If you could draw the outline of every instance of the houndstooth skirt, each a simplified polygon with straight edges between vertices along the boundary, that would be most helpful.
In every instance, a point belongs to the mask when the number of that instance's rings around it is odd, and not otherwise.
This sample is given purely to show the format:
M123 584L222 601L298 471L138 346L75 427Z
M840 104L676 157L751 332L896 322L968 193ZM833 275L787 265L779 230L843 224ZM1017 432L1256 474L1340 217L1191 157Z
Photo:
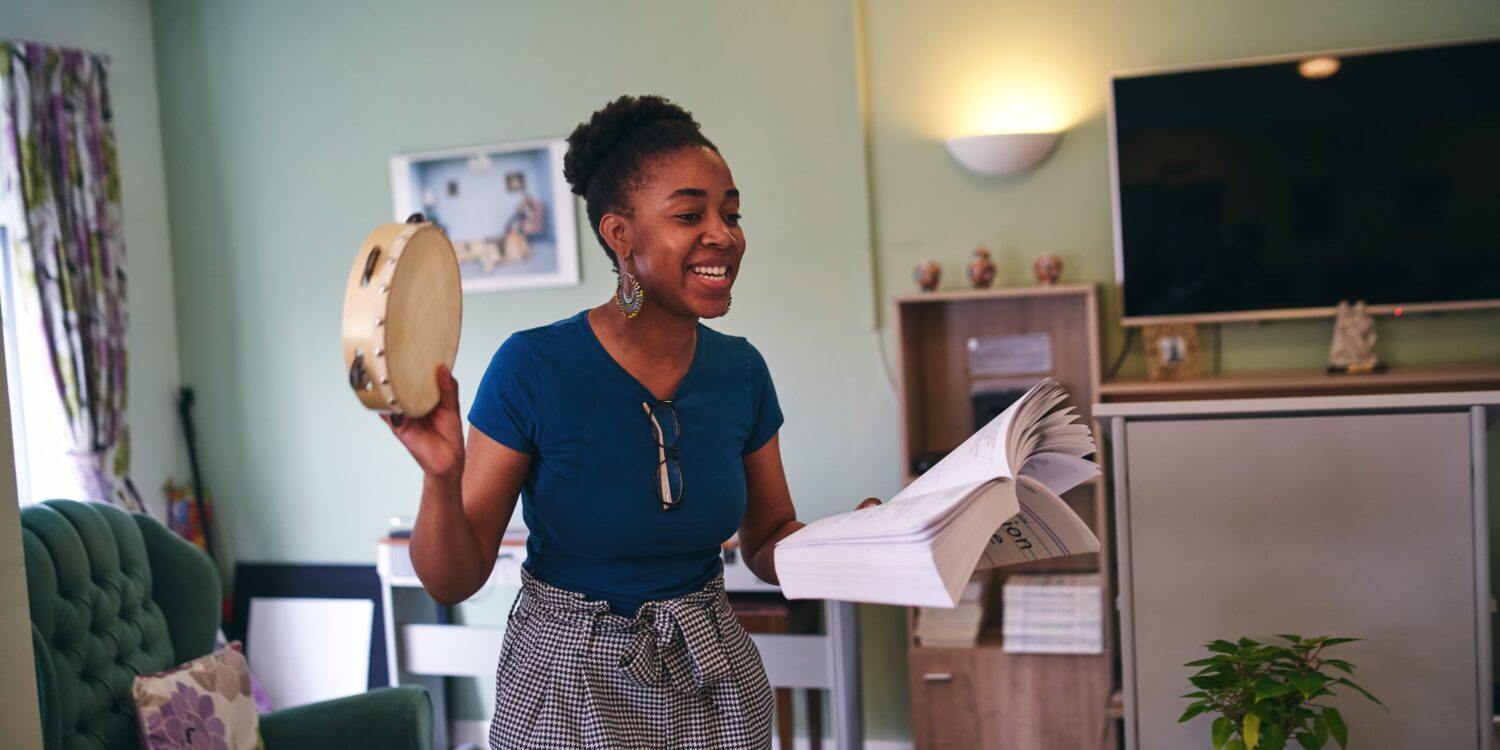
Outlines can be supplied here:
M646 750L706 748L717 750L764 750L771 746L772 694L757 648L736 620L725 595L722 574L692 594L643 604L633 619L610 613L607 603L542 583L523 570L523 589L511 612L497 669L496 710L489 733L492 750Z

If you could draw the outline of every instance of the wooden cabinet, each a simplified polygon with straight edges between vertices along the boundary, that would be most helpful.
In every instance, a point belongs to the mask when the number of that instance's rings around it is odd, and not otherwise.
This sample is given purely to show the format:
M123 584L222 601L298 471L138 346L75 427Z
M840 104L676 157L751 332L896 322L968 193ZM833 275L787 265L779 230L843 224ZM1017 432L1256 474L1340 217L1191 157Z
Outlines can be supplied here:
M907 480L914 478L914 461L925 454L946 452L959 444L975 430L971 394L988 388L1023 387L1043 376L1055 377L1069 392L1070 402L1087 420L1099 390L1098 307L1093 284L910 295L895 300L901 384L902 460ZM1009 654L1004 651L998 617L973 648L930 648L908 639L908 668L914 744L918 750L997 748L1008 750L1078 750L1111 746L1107 714L1115 681L1112 628L1107 617L1104 655ZM1106 583L1101 594L1105 613L1114 612L1109 576L1110 518L1102 480L1070 490L1064 498L1092 528L1104 547L1100 552L988 572L992 615L1002 616L1000 591L1006 576L1019 572L1103 572ZM1039 370L1020 372L981 371L971 354L974 348L1008 339L1020 343L1046 342L1046 352L1034 351ZM915 609L908 615L909 633L915 633Z
M984 738L981 732L987 722L975 720L986 707L980 682L983 670L977 668L972 655L963 649L923 649L912 652L909 659L910 698L912 703L913 737L917 747L979 748L984 746Z
M909 652L909 683L915 748L936 750L990 748L1005 750L1084 749L1100 747L1108 728L1104 710L1109 697L1112 671L1108 655L1045 655L1004 653L997 629L973 648L925 648L914 645Z

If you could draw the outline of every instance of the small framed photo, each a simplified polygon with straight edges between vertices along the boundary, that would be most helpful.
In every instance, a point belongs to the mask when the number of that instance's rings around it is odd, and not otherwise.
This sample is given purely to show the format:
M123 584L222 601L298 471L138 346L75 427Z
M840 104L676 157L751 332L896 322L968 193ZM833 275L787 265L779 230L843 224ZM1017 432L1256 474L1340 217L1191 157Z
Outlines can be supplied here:
M396 221L418 212L443 229L457 252L464 292L578 285L579 271L575 203L561 171L567 144L562 140L545 140L396 155L390 160Z
M1196 326L1191 324L1145 325L1143 332L1150 379L1154 381L1194 379L1201 376L1201 356Z

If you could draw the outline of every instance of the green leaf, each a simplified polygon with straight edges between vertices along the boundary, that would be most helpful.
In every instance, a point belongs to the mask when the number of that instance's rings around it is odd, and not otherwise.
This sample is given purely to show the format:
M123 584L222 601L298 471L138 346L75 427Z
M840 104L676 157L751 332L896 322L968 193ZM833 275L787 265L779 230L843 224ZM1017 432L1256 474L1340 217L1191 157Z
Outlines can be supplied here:
M1318 742L1318 746L1321 747L1325 745L1329 738L1328 728L1324 720L1321 716L1315 716L1313 720L1313 728L1315 737Z
M1335 683L1350 687L1359 692L1367 698L1379 705L1384 706L1382 702L1363 688L1346 678L1338 678Z
M1181 695L1180 697L1185 698L1206 698L1210 697L1208 693L1201 691L1195 691L1190 693Z
M1244 742L1238 739L1230 739L1223 750L1248 750Z
M1220 716L1213 721L1212 728L1212 737L1215 750L1221 750L1229 739L1234 729L1232 721L1226 717Z
M1199 667L1219 664L1223 661L1221 657L1208 657L1185 663L1183 666L1188 667Z
M1241 647L1254 647L1263 645L1258 641L1245 637L1238 638L1238 645Z
M1186 722L1210 709L1209 705L1203 703L1199 703L1191 706L1186 710L1178 720L1179 723Z
M1269 704L1261 704L1257 703L1245 706L1247 713L1252 714L1259 718L1263 727L1277 722L1278 718L1272 714L1268 707Z
M1360 638L1338 637L1326 638L1322 640L1320 645L1327 647L1347 643L1356 642L1364 640Z
M1347 748L1348 730L1339 712L1331 707L1325 707L1323 711L1323 720L1333 738L1341 748Z
M1189 678L1190 683L1196 687L1206 690L1211 690L1220 689L1228 686L1229 680L1222 675L1194 675Z
M1230 654L1237 652L1240 648L1233 643L1221 639L1217 639L1206 645L1207 650L1219 653Z
M1294 634L1277 634L1277 637L1289 641L1293 643L1297 643L1303 640L1301 636Z
M1303 673L1305 674L1292 675L1288 677L1288 681L1299 691L1306 697L1310 698L1312 694L1320 689L1328 682L1328 678L1321 674L1317 673Z
M1297 690L1293 686L1270 678L1263 678L1255 684L1255 701L1258 702L1282 696Z
M1294 735L1294 737L1301 746L1307 750L1318 750L1323 747L1324 743L1320 743L1310 732L1301 732Z
M1260 733L1261 721L1260 717L1252 713L1248 713L1243 717L1242 730L1242 734L1246 750L1254 750L1260 744Z
M1280 726L1274 723L1263 723L1260 750L1284 750L1286 743L1286 736Z
M1347 661L1340 659L1321 659L1322 664L1330 666L1343 671L1348 674L1353 675L1354 665Z
M1216 674L1228 676L1232 676L1238 674L1236 665L1230 664L1216 664L1203 667L1194 672L1195 675Z

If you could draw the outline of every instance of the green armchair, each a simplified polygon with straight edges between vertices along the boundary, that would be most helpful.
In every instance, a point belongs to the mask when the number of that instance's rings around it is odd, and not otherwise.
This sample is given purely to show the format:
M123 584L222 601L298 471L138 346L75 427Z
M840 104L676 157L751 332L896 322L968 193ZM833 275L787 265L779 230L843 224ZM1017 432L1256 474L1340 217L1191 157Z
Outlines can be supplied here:
M136 750L139 740L131 690L135 675L164 670L211 652L218 627L221 592L217 570L208 556L149 517L101 504L54 500L24 508L21 521L45 750ZM433 712L427 693L421 687L402 686L261 715L261 731L267 750L349 747L401 750L431 750Z

